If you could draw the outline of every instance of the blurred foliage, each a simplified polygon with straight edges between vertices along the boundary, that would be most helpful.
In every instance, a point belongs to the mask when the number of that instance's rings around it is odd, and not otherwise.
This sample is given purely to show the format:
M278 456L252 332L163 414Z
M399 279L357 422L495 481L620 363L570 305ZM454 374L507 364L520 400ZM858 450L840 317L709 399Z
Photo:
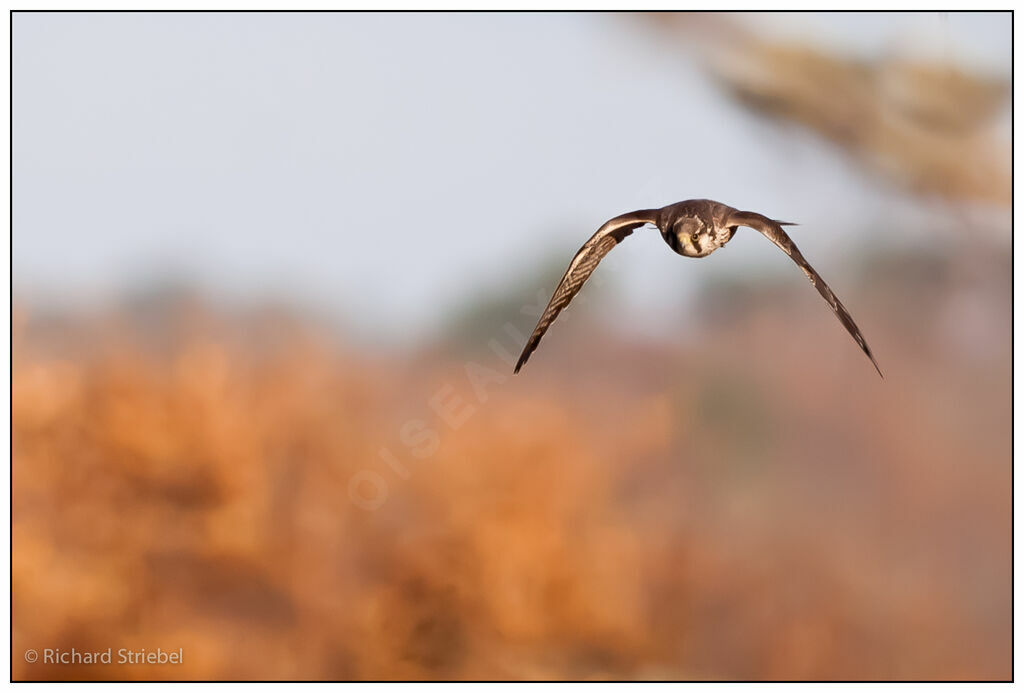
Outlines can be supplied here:
M30 313L16 312L12 396L13 456L13 648L184 648L183 666L57 666L14 659L14 679L167 678L171 679L996 678L1010 677L1010 459L1008 277L980 289L995 308L973 351L935 338L967 286L940 273L929 293L938 308L922 316L868 288L848 298L889 376L881 382L825 309L793 310L808 289L801 281L745 308L738 319L706 322L701 338L688 344L623 343L583 319L571 320L524 373L513 378L496 354L465 362L438 354L385 356L353 350L304 321L252 310L243 317L216 312L191 299L146 318L165 322L160 343L138 337L146 322L116 314L38 323Z
M658 13L650 17L671 36L685 38L679 45L690 48L703 60L714 78L754 111L796 122L832 141L874 173L913 192L939 196L956 201L979 202L1008 206L1011 200L1010 142L994 123L1009 105L1010 85L1006 80L968 73L953 64L887 59L869 61L836 55L823 47L768 40L747 29L727 14Z
M481 288L480 292L462 303L454 313L445 320L441 338L451 354L469 356L488 349L489 343L497 337L508 334L505 327L510 324L520 331L532 330L565 271L574 251L562 250L551 253L518 277L514 274L503 276L501 284ZM615 276L610 263L605 262L588 280L584 289L559 317L559 325L581 319L588 313L592 304L601 301L601 296L614 290Z

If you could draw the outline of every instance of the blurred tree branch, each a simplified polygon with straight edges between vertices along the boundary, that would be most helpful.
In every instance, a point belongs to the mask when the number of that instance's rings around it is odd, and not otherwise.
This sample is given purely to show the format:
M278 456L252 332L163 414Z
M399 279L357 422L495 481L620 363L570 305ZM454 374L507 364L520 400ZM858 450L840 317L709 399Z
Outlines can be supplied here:
M1004 80L969 74L952 65L891 60L867 61L832 55L816 47L766 40L752 34L727 14L688 13L649 15L655 25L700 56L709 72L747 106L761 113L795 121L833 141L874 172L916 193L938 195L951 200L1009 205L1011 201L1010 143L992 124L1009 96L1009 84Z

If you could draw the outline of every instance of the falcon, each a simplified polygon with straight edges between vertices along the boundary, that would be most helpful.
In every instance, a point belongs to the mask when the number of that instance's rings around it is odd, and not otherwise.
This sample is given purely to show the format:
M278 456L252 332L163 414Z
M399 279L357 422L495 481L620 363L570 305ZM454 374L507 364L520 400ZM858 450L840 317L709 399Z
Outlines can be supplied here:
M665 241L676 253L689 257L702 258L722 247L731 240L740 226L749 227L759 232L789 256L801 269L882 377L881 372L862 334L843 304L808 262L782 227L796 224L771 219L758 213L740 210L712 200L694 198L657 209L640 210L618 216L606 222L582 247L573 258L521 354L513 372L518 373L527 361L554 320L578 292L608 252L636 229L649 224L657 228Z

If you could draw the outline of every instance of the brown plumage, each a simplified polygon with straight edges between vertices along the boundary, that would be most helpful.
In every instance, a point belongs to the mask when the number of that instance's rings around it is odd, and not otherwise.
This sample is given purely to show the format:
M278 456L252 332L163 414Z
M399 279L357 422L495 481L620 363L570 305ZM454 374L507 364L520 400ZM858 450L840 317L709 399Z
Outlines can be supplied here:
M575 255L523 350L515 368L516 374L526 362L555 318L570 302L608 252L636 229L647 224L657 227L666 243L677 253L690 257L703 257L724 246L733 236L739 226L750 227L764 235L791 258L801 269L878 371L882 375L869 347L849 313L830 288L806 260L782 227L793 223L774 220L757 213L742 211L711 200L697 199L680 202L658 209L641 210L616 217L606 222L583 246Z

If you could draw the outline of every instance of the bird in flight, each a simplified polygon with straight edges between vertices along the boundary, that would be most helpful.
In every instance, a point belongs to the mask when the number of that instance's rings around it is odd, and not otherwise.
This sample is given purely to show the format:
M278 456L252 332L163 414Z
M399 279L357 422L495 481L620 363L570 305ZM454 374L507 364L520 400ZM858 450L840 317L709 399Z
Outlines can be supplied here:
M695 199L680 202L658 209L641 210L621 215L606 222L582 247L573 258L521 354L513 372L518 373L535 349L553 321L578 292L608 252L636 229L649 224L656 226L666 243L677 253L689 257L702 258L722 247L733 238L739 226L746 226L761 233L785 253L798 265L881 375L880 370L861 332L840 300L807 261L782 227L794 223L774 220L754 212L742 211L712 200Z

